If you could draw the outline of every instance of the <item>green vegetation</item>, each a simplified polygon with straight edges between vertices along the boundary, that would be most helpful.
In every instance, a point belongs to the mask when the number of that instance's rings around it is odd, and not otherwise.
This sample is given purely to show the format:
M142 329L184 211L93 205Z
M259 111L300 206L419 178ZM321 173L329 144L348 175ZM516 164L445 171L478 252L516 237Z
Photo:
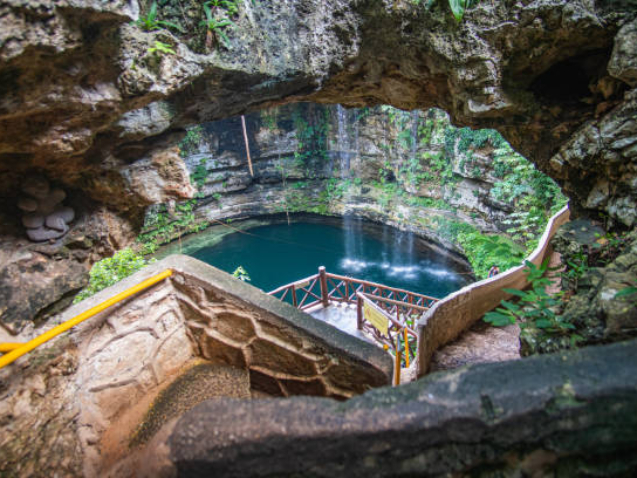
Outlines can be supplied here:
M201 21L201 25L205 26L207 30L206 43L206 47L210 49L214 46L219 47L222 40L226 47L230 47L230 41L226 33L227 28L235 26L231 18L238 13L238 7L236 1L232 0L209 0L203 4L205 19Z
M154 43L154 46L148 49L148 53L151 54L174 54L176 53L173 48L172 45L161 42L156 40Z
M529 241L537 238L549 218L562 208L566 204L567 200L555 182L535 168L529 161L512 151L508 145L504 145L501 150L495 151L495 169L503 180L496 183L491 191L491 195L496 199L514 205L515 210L505 223L510 226L507 232L515 241Z
M329 129L329 109L323 109L318 111L311 105L306 105L303 109L299 108L294 110L292 116L294 127L296 132L297 146L295 153L295 159L298 166L305 166L307 175L311 177L311 165L320 163L327 159L327 152L326 148Z
M629 286L617 292L614 297L617 298L625 298L627 299L637 294L637 286Z
M204 129L202 125L195 125L186 129L186 134L179 144L180 156L186 157L193 153L195 149L199 144L203 138L204 133Z
M482 234L473 226L464 222L449 219L443 216L434 216L430 225L443 238L459 245L463 248L477 278L482 279L487 277L489 269L494 265L498 265L501 271L520 265L526 254L525 249L511 240L500 236Z
M118 282L144 267L150 263L154 262L154 258L148 261L140 254L134 252L129 247L115 253L113 257L103 259L94 264L89 274L89 284L75 298L73 302L75 304Z
M175 23L163 20L158 20L158 11L156 2L152 2L148 13L146 16L140 15L139 19L134 23L143 30L148 31L161 30L159 29L170 28L176 30L182 33L186 33L181 26Z
M532 336L534 341L540 344L549 341L556 336L566 336L571 347L575 347L582 337L573 332L576 326L564 320L558 313L561 303L563 292L550 295L546 291L546 287L552 282L546 275L549 271L547 258L539 268L527 261L525 272L530 285L528 289L523 291L515 289L502 289L518 298L517 304L506 300L501 301L502 306L484 316L483 320L495 326L502 326L513 324L517 322L525 335Z
M448 4L453 16L457 22L461 22L467 9L474 5L478 3L479 0L448 0ZM423 4L428 11L435 4L435 0L411 0L416 4Z
M236 278L242 281L251 281L251 279L248 273L242 266L238 266L234 271L232 275Z

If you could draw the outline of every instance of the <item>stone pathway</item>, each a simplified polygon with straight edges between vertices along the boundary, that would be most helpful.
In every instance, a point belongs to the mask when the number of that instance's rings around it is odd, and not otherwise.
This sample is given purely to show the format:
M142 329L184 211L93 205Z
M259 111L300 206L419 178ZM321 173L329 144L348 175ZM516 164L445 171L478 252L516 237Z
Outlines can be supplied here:
M468 364L495 362L518 359L520 358L519 328L517 324L504 327L494 327L480 320L455 341L443 347L433 354L430 371L451 370Z
M319 306L306 311L315 318L327 323L350 335L373 344L378 345L375 341L371 339L368 335L357 329L357 309L355 304L332 303L326 308Z

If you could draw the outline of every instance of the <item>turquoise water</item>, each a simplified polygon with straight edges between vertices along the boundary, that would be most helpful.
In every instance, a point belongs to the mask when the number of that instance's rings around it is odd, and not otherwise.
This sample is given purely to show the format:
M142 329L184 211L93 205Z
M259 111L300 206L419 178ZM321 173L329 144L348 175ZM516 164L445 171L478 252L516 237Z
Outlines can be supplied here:
M251 279L251 284L268 292L280 286L317 273L319 266L324 265L328 272L355 277L440 298L464 286L467 282L468 275L459 275L445 261L445 256L419 246L417 237L411 234L398 232L392 228L373 225L354 219L343 221L343 226L301 222L263 226L227 235L215 247L208 247L189 253L194 257L230 273L240 266L246 269Z

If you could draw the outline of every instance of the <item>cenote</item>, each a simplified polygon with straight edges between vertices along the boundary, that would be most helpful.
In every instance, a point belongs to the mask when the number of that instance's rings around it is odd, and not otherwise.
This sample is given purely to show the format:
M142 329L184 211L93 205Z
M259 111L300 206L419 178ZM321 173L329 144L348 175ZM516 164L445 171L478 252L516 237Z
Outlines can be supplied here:
M281 222L253 227L233 224L229 227L217 226L184 242L182 252L230 273L240 265L247 271L251 279L251 284L267 292L280 286L303 278L316 273L319 266L324 265L328 272L345 275L425 294L440 298L460 288L469 282L470 274L452 258L427 246L423 240L413 234L354 218L346 219L302 217L291 223ZM220 239L219 229L223 231Z

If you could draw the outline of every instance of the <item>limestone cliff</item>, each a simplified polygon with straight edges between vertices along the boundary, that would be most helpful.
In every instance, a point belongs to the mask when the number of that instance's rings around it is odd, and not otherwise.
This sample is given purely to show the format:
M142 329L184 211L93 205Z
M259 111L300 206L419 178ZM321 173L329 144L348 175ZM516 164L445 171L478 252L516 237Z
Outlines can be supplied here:
M185 127L287 102L310 101L358 106L388 104L408 110L436 106L446 110L456 124L496 128L519 151L561 182L578 214L605 213L617 224L634 227L636 198L634 133L635 39L635 3L631 0L597 1L481 2L468 10L462 22L455 22L445 2L414 2L403 0L238 2L238 10L230 14L236 27L226 30L227 41L212 41L201 23L205 18L200 2L164 2L158 18L180 23L186 34L164 28L144 30L132 21L148 17L148 2L113 0L98 2L8 0L0 8L0 193L3 197L2 264L2 322L12 324L43 314L49 305L76 289L91 262L131 240L140 226L143 210L149 204L193 195L183 163L173 146ZM68 193L68 203L78 214L66 238L42 248L26 244L16 205L21 181L34 170Z
M524 196L537 194L531 182L539 179L547 188L544 194L550 195L545 204L539 204L538 215L530 223L529 237L520 237L521 242L541 234L551 209L561 208L562 199L556 186L537 172L493 130L474 130L453 128L446 113L435 109L406 112L387 106L347 110L341 106L323 106L309 103L274 108L245 116L254 176L250 174L241 120L233 118L190 128L180 147L197 193L195 199L184 203L149 207L142 237L147 241L162 243L222 220L233 220L269 214L307 212L335 215L354 214L416 232L453 250L460 245L450 230L453 224L484 232L507 232L520 226L513 213L529 213ZM513 186L519 190L514 199L501 189ZM520 171L531 174L524 178Z

